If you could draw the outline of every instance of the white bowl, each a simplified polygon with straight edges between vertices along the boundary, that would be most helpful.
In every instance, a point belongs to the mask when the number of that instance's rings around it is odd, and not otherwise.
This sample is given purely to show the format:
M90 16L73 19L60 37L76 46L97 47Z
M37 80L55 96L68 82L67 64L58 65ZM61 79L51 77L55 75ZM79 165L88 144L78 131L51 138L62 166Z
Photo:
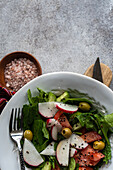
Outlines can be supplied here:
M27 84L15 94L5 107L0 117L0 168L3 170L18 170L17 156L17 152L12 151L14 146L9 136L9 121L11 110L14 107L22 107L27 101L27 90L30 88L33 94L34 95L35 95L37 90L36 88L38 87L46 91L54 89L68 89L66 88L76 89L82 92L88 93L87 94L91 97L92 97L98 102L100 102L100 104L105 106L109 114L113 112L113 91L105 85L93 79L86 76L74 73L68 72L57 72L55 73L50 73L43 75L40 76L36 78ZM109 170L113 169L113 163L110 164L103 167L101 169L105 170L106 168ZM112 157L112 162L113 162L113 158ZM113 144L112 142L112 146L113 148Z

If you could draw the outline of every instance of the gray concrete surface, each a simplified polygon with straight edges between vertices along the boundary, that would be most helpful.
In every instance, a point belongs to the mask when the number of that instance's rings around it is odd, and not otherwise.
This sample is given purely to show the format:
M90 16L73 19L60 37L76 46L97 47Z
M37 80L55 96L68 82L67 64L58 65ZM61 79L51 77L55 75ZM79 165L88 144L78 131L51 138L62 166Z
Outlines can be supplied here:
M0 60L7 54L14 51L25 51L30 53L36 57L39 61L42 67L43 73L58 71L70 71L79 73L83 74L90 65L94 63L97 57L100 57L101 62L102 62L110 67L113 72L113 0L0 0ZM113 90L113 81L111 87Z

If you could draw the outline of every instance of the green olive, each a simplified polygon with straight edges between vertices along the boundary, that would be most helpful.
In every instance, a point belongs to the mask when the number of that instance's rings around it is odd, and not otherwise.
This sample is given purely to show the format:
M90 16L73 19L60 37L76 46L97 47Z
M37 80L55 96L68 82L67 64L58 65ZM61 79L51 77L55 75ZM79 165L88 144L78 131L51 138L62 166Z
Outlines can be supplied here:
M83 111L89 111L91 107L87 102L80 102L79 105L79 109L81 109Z
M93 144L93 148L99 150L103 150L105 146L105 143L102 141L95 141Z
M65 138L69 138L71 136L72 132L69 128L66 128L62 129L61 135L62 134Z
M24 133L24 138L25 138L31 141L33 137L33 133L29 130L26 130Z

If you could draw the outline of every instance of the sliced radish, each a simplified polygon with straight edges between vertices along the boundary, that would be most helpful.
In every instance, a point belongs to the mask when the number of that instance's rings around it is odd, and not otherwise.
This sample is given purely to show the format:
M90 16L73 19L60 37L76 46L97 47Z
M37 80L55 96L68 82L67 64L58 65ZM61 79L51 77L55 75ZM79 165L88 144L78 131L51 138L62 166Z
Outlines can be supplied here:
M52 156L56 155L56 153L54 149L54 146L55 142L51 142L40 154L45 155L52 155Z
M55 123L56 128L57 127L59 133L62 129L62 125L57 121Z
M78 106L74 105L72 105L61 103L57 103L56 101L56 108L65 112L66 113L70 113L71 114L77 111L78 110Z
M43 161L44 163L44 161L34 146L30 141L25 138L24 142L23 151L23 155L24 161L28 164L32 166L37 166L41 164Z
M56 141L57 140L57 136L58 132L57 126L53 125L55 126L52 126L51 131L51 135L52 139Z
M53 118L49 118L51 119L47 119L46 123L46 127L49 129L51 129L52 126L55 125L56 120Z
M71 146L75 147L77 149L83 149L87 147L88 145L88 143L83 140L79 135L73 134L72 134L70 138L70 142Z
M56 106L55 102L43 102L45 103L40 103L38 104L39 112L43 117L49 118L54 117L54 116L58 110L56 107Z
M56 150L56 156L58 161L60 165L64 166L68 166L69 162L69 152L70 142L70 138L66 139L65 139L59 142L59 143Z
M70 157L74 157L77 153L77 150L76 149L71 147L70 150Z
M59 133L62 129L62 126L58 121L53 118L47 120L47 125L46 125L49 130L51 130L51 127L54 125L56 125Z

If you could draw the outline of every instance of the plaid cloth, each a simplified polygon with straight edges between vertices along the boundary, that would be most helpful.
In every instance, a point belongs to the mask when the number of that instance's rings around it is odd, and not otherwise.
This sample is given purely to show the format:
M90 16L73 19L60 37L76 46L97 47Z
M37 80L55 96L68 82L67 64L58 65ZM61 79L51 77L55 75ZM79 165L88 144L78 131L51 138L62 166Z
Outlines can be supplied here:
M16 93L13 91L8 90L5 88L1 86L0 87L0 115L2 111L6 104L10 99L12 96L13 95Z

